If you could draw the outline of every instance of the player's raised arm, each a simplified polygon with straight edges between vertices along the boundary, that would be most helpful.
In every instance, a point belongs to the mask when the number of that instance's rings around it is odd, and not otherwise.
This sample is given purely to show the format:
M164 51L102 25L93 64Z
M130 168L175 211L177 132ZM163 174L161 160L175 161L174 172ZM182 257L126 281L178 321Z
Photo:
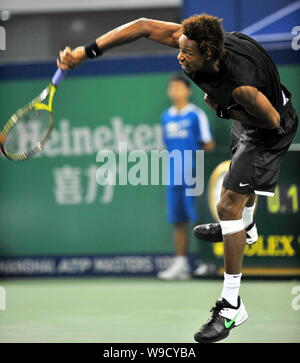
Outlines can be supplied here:
M120 26L97 38L96 41L85 47L83 45L72 50L68 47L59 53L59 58L57 62L58 67L63 70L73 68L88 58L93 58L114 47L134 41L140 38L145 37L168 46L178 48L178 40L182 33L180 24L144 18L141 18L131 22Z
M280 127L280 116L279 114L264 94L254 87L247 86L243 86L235 89L232 93L233 98L237 103L243 107L246 113L241 113L233 111L235 110L230 111L230 116L234 119L241 121L243 123L260 128L272 129Z

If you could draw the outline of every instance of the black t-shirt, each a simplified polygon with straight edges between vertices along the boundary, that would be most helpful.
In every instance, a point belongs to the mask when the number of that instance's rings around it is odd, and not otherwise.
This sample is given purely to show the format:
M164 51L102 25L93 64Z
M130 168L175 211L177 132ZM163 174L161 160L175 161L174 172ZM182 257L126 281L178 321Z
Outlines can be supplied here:
M236 32L230 33L224 32L224 39L225 53L220 63L220 71L215 75L211 75L207 73L203 72L186 73L187 76L212 98L212 100L223 107L227 107L235 103L232 98L232 91L239 86L251 86L255 87L265 95L277 111L280 112L283 106L282 93L282 87L280 83L280 78L276 66L263 48L253 39L241 33ZM288 97L290 93L285 89Z

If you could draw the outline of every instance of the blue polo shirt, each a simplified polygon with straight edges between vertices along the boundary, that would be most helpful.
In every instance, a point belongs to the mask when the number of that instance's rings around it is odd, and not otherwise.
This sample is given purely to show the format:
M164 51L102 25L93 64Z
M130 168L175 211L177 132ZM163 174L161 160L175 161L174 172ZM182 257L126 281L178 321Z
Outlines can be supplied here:
M208 119L204 111L195 105L190 103L180 110L177 110L175 106L171 107L164 112L161 117L162 124L163 140L166 147L169 153L177 149L182 158L181 167L180 167L171 159L169 172L170 174L170 183L169 187L176 187L178 181L182 180L182 185L185 186L184 173L185 168L194 171L196 163L196 151L202 149L202 143L206 143L212 140ZM184 156L184 150L190 150L190 153Z

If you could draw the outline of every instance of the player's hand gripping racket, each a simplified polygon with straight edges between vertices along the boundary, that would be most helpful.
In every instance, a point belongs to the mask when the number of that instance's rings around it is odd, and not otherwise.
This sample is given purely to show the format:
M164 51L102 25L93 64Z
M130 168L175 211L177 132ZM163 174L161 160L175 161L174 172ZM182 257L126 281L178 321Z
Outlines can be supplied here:
M23 107L19 109L13 114L5 125L0 135L0 147L3 153L7 158L15 161L28 159L38 152L42 150L49 138L54 125L53 112L53 101L56 90L56 87L66 74L68 72L57 69L48 87L43 90L38 97L35 98ZM30 133L30 140L25 142L21 142L23 134ZM47 103L42 102L48 99Z

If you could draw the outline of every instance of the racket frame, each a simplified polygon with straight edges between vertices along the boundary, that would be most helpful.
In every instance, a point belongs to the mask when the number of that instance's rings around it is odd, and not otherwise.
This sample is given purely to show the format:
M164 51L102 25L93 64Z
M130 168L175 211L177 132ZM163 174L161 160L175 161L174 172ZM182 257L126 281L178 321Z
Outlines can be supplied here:
M27 104L19 109L13 114L5 125L0 135L0 147L2 152L7 158L11 160L18 161L27 159L31 157L42 150L49 138L54 127L53 108L53 101L54 95L56 91L56 86L51 82L39 95ZM33 109L38 110L45 110L49 112L49 119L46 132L42 139L36 143L36 145L31 149L25 152L16 153L16 154L8 152L5 148L5 142L8 136L11 131L17 124L21 120L24 115ZM48 96L49 94L49 99L47 104L42 103Z

